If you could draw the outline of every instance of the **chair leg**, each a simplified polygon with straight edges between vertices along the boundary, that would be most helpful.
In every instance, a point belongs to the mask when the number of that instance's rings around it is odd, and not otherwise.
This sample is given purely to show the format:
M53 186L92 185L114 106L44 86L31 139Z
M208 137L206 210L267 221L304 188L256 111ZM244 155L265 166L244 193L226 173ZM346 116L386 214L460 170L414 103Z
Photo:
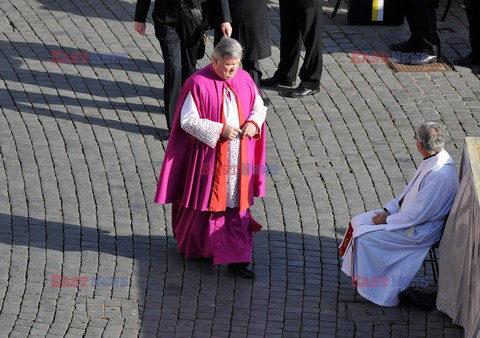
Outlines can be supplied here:
M341 1L342 0L337 0L334 10L333 10L331 18L333 19L333 17L334 19L339 8Z
M435 264L436 262L434 258L435 254L435 249L429 249L431 250L427 253L430 255L430 264L432 265L432 269L433 279L435 283L436 285L437 283L437 273L435 269ZM433 254L432 252L433 250Z
M439 269L438 262L435 249L431 250L433 251L434 260L434 264L436 268L436 274L435 283L437 283L437 279L438 279L439 275Z
M433 279L434 277L434 283L437 284L437 274L439 270L438 269L438 264L436 256L435 249L431 248L429 251L430 261L432 269Z
M441 21L444 22L445 20L451 5L452 0L448 0L447 4L446 5L445 10L442 17Z

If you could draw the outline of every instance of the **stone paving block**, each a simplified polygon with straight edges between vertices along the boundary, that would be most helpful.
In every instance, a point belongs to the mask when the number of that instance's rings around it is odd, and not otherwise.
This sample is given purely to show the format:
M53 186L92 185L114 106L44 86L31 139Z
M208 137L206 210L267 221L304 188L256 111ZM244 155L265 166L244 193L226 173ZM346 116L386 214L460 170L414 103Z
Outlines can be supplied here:
M428 118L443 121L449 131L448 150L458 162L464 136L478 134L478 77L463 69L451 73L394 74L384 64L352 63L352 50L371 52L387 50L389 43L409 37L406 26L359 27L346 25L344 4L334 21L324 14L324 68L321 94L299 100L281 97L276 90L263 90L273 103L267 116L267 163L279 165L279 173L268 177L267 197L252 208L253 215L264 224L264 231L255 237L254 265L258 278L251 284L227 274L224 267L212 268L210 262L185 261L176 251L176 243L171 234L170 208L153 204L152 194L165 150L163 103L163 59L149 18L146 36L140 37L130 29L135 3L40 3L21 1L14 4L10 1L0 2L0 8L18 29L4 32L6 38L0 42L0 79L0 182L0 203L0 223L11 225L0 229L6 260L0 259L0 299L5 301L0 316L0 327L11 331L10 336L25 336L18 330L37 330L41 337L48 324L50 336L152 337L157 336L237 336L330 337L346 332L363 336L395 336L405 332L460 336L462 331L438 311L426 315L409 308L379 308L358 296L339 270L338 244L352 215L380 206L402 190L418 162L411 140L414 125ZM468 50L465 10L455 1L445 25L455 27L455 32L442 33L444 54L453 59ZM53 49L67 52L128 51L129 58L126 64L92 63L67 64L50 62ZM65 275L128 277L128 287L50 288L50 275L61 273ZM278 66L280 33L278 0L269 2L272 39L272 57L260 61L265 74L271 77ZM331 14L333 0L325 1L324 12ZM208 33L207 54L212 53L212 33ZM208 57L198 61L201 67L209 63Z

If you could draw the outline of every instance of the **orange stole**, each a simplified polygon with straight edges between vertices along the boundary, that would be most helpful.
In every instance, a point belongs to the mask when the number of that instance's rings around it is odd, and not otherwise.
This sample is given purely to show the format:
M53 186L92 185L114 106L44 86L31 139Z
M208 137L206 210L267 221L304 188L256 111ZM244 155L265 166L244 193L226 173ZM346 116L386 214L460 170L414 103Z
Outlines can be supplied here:
M341 245L340 244L339 251L340 255L343 257L348 247L353 235L353 228L350 221L348 228Z
M209 211L215 212L226 211L226 189L227 175L229 174L228 159L228 144L229 140L221 137L217 146L217 156L214 175L213 185L210 200ZM249 197L250 195L250 179L251 173L243 169L244 164L248 168L247 158L246 139L245 137L241 137L240 146L240 163L237 169L237 174L240 174L240 203L239 208L241 212L248 209L250 205ZM232 87L227 84L228 88L235 94L238 115L240 127L243 127L245 121L242 107L238 96ZM224 98L225 94L222 92L221 122L224 126L226 122L224 112Z

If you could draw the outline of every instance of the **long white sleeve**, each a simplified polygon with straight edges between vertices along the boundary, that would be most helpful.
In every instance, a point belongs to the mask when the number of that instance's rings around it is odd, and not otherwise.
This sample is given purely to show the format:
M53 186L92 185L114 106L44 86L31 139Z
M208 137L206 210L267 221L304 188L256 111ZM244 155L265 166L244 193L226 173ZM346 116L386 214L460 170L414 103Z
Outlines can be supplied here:
M256 94L256 96L253 108L251 113L247 121L251 121L255 123L258 127L259 128L258 133L262 132L261 131L261 128L266 119L267 107L264 106L264 102L259 94Z
M456 188L455 181L449 178L449 168L454 166L446 166L442 171L432 171L425 176L422 182L419 190L415 197L415 200L407 205L402 205L401 210L387 217L387 231L395 230L423 224L423 223L441 219L449 212L455 196Z
M191 135L212 148L216 146L223 128L223 124L206 119L200 118L199 113L192 96L190 92L184 102L181 111L181 117L180 122L181 128Z

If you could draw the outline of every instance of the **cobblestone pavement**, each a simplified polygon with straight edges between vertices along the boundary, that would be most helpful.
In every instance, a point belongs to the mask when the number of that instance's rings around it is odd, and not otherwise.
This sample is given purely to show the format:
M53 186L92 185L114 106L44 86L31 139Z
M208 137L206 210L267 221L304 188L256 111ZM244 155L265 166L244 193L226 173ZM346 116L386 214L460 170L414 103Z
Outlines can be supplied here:
M73 1L35 0L0 0L0 221L0 336L21 337L133 337L137 336L214 337L298 337L459 337L463 331L438 310L427 312L408 307L381 308L361 298L339 270L340 262L336 248L351 216L379 206L400 192L419 160L413 139L413 128L425 119L441 121L448 129L447 148L458 164L464 136L480 136L480 80L466 68L458 68L456 72L394 74L385 63L351 63L351 52L388 52L388 44L408 37L407 25L394 27L351 26L346 23L346 1L334 21L329 18L335 1L324 2L324 69L321 94L303 99L285 99L272 90L264 91L273 104L268 116L268 163L279 167L278 173L268 178L268 197L257 202L252 212L265 226L255 239L254 262L257 278L253 281L236 278L224 266L214 267L210 261L184 260L177 252L170 226L170 207L155 205L152 201L165 147L166 122L162 110L163 62L150 20L145 38L133 32L132 24L135 3L130 0ZM451 60L468 52L467 22L464 10L456 0L445 22L439 24L445 55ZM261 62L266 74L272 76L279 58L279 0L270 2L273 56ZM69 53L92 53L86 63L52 63L52 53L58 51ZM121 62L95 62L94 52L128 54ZM433 281L429 266L420 269L418 277ZM209 63L205 57L198 66ZM63 275L70 280L56 280Z

